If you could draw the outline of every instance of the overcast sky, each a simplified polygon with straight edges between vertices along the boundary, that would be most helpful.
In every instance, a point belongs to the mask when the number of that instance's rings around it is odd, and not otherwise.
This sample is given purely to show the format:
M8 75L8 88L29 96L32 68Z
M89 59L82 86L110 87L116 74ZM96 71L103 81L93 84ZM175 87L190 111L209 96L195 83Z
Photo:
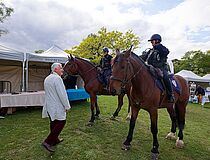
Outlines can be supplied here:
M8 47L26 52L31 52L42 49L46 50L54 44L58 45L63 49L69 49L78 44L91 33L96 33L100 28L105 27L110 31L117 30L123 32L127 32L130 28L137 35L140 37L141 42L138 49L135 51L138 55L145 49L152 46L147 40L155 33L159 33L162 37L163 41L162 44L166 46L170 50L169 59L181 58L187 51L196 50L201 50L203 51L210 50L210 0L136 0L2 0L6 5L14 8L14 12L11 17L6 20L1 26L1 27L9 29L9 33L0 37L0 44L4 45Z

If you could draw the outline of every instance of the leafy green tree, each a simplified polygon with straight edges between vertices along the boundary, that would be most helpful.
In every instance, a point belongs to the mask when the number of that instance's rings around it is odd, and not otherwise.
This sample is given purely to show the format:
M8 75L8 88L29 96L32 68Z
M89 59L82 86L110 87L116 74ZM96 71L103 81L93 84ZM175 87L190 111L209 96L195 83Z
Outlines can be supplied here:
M206 52L203 52L199 50L197 51L192 51L186 52L184 56L180 59L182 60L176 60L178 59L173 60L175 70L175 74L176 73L184 69L187 70L189 70L193 72L198 75L202 76L206 74L210 73L210 50Z
M35 51L34 52L34 53L39 54L43 53L45 51L43 50L37 50Z
M6 18L12 15L10 14L15 11L12 9L14 8L6 7L4 3L0 0L0 23L3 23ZM2 34L4 34L8 32L6 29L0 28L0 36L1 38Z
M87 38L83 39L83 40L78 46L74 46L71 50L66 50L66 52L74 55L80 57L86 58L91 60L92 62L97 63L98 63L102 55L101 54L103 48L106 47L112 50L112 54L114 54L117 48L118 49L123 50L128 49L132 44L134 47L134 49L138 48L138 44L140 43L139 37L135 35L132 31L133 30L128 30L127 32L123 34L122 32L116 31L110 31L109 33L105 27L103 27L96 33L92 33L87 36Z

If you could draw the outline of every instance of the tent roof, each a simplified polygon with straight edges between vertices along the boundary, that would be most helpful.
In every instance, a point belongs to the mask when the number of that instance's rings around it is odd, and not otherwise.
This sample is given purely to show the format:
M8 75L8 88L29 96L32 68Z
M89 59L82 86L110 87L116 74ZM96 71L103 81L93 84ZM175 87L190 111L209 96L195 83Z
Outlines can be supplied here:
M201 78L207 79L210 79L210 74L206 74L206 75Z
M0 59L8 60L21 61L23 62L24 60L24 53L10 48L6 47L2 45L0 45Z
M65 52L59 47L55 45L53 45L53 46L44 52L40 54L30 53L27 54L27 57L28 61L46 62L53 62L51 63L55 62L64 63L68 60L68 54Z
M61 48L56 45L54 45L47 50L42 53L41 54L41 55L46 56L61 57L66 57L67 59L68 55L68 54L61 49Z
M179 72L175 74L178 75L179 75L186 79L188 81L204 82L210 82L210 78L209 80L205 78L203 78L197 75L191 71L186 70L182 70Z
M206 75L201 78L209 78L210 80L210 74L206 74Z

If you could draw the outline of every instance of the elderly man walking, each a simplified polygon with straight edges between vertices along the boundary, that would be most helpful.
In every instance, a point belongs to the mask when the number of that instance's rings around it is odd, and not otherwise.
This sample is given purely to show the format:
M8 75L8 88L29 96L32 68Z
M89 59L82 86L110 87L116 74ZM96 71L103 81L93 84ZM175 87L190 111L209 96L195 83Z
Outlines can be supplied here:
M43 108L42 114L42 118L49 117L50 119L50 132L48 136L44 141L42 144L49 152L53 152L55 151L52 146L54 146L58 144L63 141L63 139L59 139L58 137L65 125L66 121L66 113L71 107L69 103L67 95L63 81L61 77L63 74L63 69L61 64L59 63L53 63L51 67L51 69L52 73L48 76L46 77L44 82L45 98L45 104Z

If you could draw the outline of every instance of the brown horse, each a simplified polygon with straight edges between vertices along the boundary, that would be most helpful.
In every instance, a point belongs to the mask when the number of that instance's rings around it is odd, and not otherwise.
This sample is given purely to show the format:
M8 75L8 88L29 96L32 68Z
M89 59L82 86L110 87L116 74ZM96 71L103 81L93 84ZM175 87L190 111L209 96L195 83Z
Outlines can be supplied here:
M99 73L97 68L94 64L87 60L80 58L76 57L74 58L71 54L68 61L65 65L64 68L64 70L65 72L71 75L79 74L82 78L83 79L85 84L84 86L85 90L89 93L90 97L91 104L90 109L91 107L91 118L89 122L89 125L93 125L93 123L95 119L95 117L99 117L100 112L97 101L97 96L95 95L111 95L109 91L104 89L103 86L103 85L98 79L98 75ZM118 96L118 107L114 113L112 117L112 119L116 117L121 109L121 108L123 104L123 98L125 94L126 93L123 93ZM125 90L129 90L131 86L127 85L125 89ZM130 104L129 102L128 111L129 113L130 108ZM94 116L94 107L96 109L96 113ZM129 100L129 93L131 92L128 92L127 96Z
M166 107L170 115L172 122L171 132L166 136L169 138L175 136L176 128L176 121L178 124L179 131L176 146L181 148L184 146L183 137L183 131L185 123L185 114L189 96L189 91L187 83L184 79L180 76L175 75L175 79L178 83L180 87L180 94L174 92L176 101L175 104L171 103L168 103L166 93L161 91L156 85L154 79L150 73L149 74L148 68L142 59L132 52L131 51L132 47L123 53L120 53L114 58L112 66L112 76L110 79L110 91L114 94L121 94L122 87L127 83L131 82L132 86L130 91L131 109L132 112L131 117L127 139L123 143L122 149L126 150L130 149L130 144L132 140L134 128L139 111L141 108L149 112L151 123L151 131L153 135L153 146L151 151L152 153L152 159L157 159L159 153L158 148L159 146L157 136L158 131L157 126L158 113L157 109L160 108Z

